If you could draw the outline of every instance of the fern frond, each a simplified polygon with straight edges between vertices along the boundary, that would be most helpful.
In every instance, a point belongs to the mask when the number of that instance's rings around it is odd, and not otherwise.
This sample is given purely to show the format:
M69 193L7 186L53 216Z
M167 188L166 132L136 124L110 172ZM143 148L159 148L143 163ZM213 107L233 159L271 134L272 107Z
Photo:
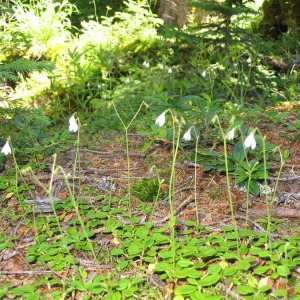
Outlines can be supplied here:
M54 65L50 62L42 61L38 62L26 60L18 60L2 65L0 65L0 81L10 80L15 82L19 79L17 75L17 73L21 73L21 74L25 75L33 71L39 71L43 70L50 71L54 69Z

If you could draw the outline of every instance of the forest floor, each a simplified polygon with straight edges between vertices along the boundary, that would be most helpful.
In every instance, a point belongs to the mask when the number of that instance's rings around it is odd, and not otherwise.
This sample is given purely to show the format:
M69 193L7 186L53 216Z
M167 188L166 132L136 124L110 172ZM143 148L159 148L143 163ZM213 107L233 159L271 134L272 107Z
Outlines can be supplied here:
M208 173L203 170L200 165L196 165L196 174L194 164L188 161L189 150L180 150L176 165L174 195L174 212L178 219L176 230L179 236L184 229L184 221L197 221L217 234L223 226L232 226L232 221L225 175L221 173L212 171ZM127 158L125 151L124 137L120 134L102 133L91 139L83 138L81 144L85 146L80 148L80 171L81 177L77 192L80 196L93 202L95 197L103 194L104 198L96 201L93 205L98 208L106 203L105 196L110 189L112 199L121 199L127 196L128 187ZM281 202L273 207L272 217L277 219L276 229L273 233L279 236L291 236L299 234L300 222L300 155L300 139L295 132L287 133L283 137L278 132L286 132L286 125L275 124L267 120L259 124L260 131L266 135L268 142L280 146L281 151L290 150L290 156L283 168L277 192ZM14 287L34 283L41 274L45 274L52 271L26 261L27 251L35 242L36 233L34 227L22 218L13 218L10 214L5 215L2 210L0 221L1 232L7 236L14 237L12 249L1 249L0 258L1 282L6 283L14 283ZM172 161L172 150L168 144L155 143L144 153L139 152L147 140L144 136L132 133L129 137L130 157L130 174L131 182L145 178L152 178L158 175L160 179L166 179L162 189L168 189L168 183ZM232 193L236 220L239 228L249 227L257 232L264 231L264 225L258 221L267 216L267 212L264 194L259 197L250 196L251 204L248 209L249 222L246 221L246 193L238 189L232 180ZM170 216L169 201L165 200L156 202L152 216L144 216L140 208L141 201L133 195L130 205L132 215L137 216L146 222L150 218L158 226L167 225ZM26 177L30 184L35 185L35 196L44 198L44 190L38 185L37 181L47 186L52 177L50 168L53 158L46 158L49 169L37 174L35 179L31 176ZM60 165L69 174L72 170L76 151L72 149L57 156L56 166ZM67 230L72 219L76 220L77 216L74 210L66 211L60 208L57 212L62 228ZM65 184L57 184L59 175L59 171L53 181L54 196L62 200L67 199L70 193ZM13 196L8 202L7 213L9 208L13 211L12 215L23 214L17 199ZM106 234L101 241L108 241L106 246L111 248L119 246L113 242L115 236ZM269 177L276 179L280 165L273 161ZM51 210L44 209L41 213L44 217L49 219L55 216ZM286 119L286 123L293 123L297 117L296 113L291 112ZM55 275L59 278L70 276L71 270ZM89 260L85 255L77 251L77 257L79 261L84 257ZM37 218L37 214L30 214L25 218ZM144 205L152 207L153 203L145 201ZM272 187L275 183L273 179L268 181ZM217 149L222 152L222 145L217 145ZM162 283L158 288L163 292L164 288ZM110 267L103 264L103 270ZM43 293L47 294L46 287Z

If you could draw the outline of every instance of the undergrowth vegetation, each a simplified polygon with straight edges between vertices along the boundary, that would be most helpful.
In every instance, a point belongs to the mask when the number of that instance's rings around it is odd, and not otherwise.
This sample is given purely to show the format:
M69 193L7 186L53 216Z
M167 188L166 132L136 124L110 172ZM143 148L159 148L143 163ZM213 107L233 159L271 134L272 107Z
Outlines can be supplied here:
M112 12L108 5L104 16L97 16L96 2L87 4L94 6L95 18L82 20L79 28L72 27L71 18L78 13L76 6L67 1L32 0L27 2L16 0L9 3L0 3L0 28L1 32L0 55L0 118L1 122L0 187L0 265L0 298L49 299L214 299L300 299L300 247L299 228L293 228L292 234L280 235L278 231L283 221L272 217L272 210L279 202L278 187L284 166L291 154L289 150L269 141L265 130L259 128L265 122L278 129L278 136L294 141L299 140L299 44L295 31L283 33L279 40L270 40L251 30L261 16L252 6L254 1L205 1L189 3L190 10L189 23L180 29L164 25L163 20L153 13L148 1L124 1L122 11ZM223 176L230 214L217 230L201 225L197 176L204 174ZM112 143L116 132L124 134L119 138L125 152L111 151L125 156L121 171L125 171L126 186L118 189L118 177L111 176L100 167L101 163L92 161L88 170L83 167L85 151L89 148L96 149L103 131L107 144ZM133 134L144 138L136 156L144 158L159 143L168 147L170 154L161 164L151 162L147 178L136 178L131 174L135 169L129 136ZM193 168L193 178L181 189L177 189L177 165L183 160ZM248 212L254 198L259 196L265 207L265 218L252 219ZM233 188L245 191L244 215L236 213ZM178 217L180 209L192 204L194 217L184 220ZM208 14L207 23L195 22L195 13L200 10ZM178 196L186 189L193 192L178 205ZM268 180L275 165L277 169L271 188ZM22 263L15 261L11 268L4 263L17 256ZM29 276L23 284L12 276ZM65 188L64 193L57 191L57 181ZM288 121L291 110L296 116L293 122ZM97 182L88 176L92 172L97 175ZM161 207L167 207L168 214L162 214ZM211 198L218 201L217 191Z

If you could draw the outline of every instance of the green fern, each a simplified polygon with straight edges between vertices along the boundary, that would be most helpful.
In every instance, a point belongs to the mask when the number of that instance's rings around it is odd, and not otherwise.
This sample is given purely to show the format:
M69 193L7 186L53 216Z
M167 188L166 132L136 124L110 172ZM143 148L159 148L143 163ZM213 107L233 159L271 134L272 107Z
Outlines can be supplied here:
M18 74L26 75L33 71L39 71L43 70L50 71L54 69L54 67L52 63L43 61L38 62L26 60L17 60L6 64L0 65L0 82L12 81L15 82L19 80L19 78Z

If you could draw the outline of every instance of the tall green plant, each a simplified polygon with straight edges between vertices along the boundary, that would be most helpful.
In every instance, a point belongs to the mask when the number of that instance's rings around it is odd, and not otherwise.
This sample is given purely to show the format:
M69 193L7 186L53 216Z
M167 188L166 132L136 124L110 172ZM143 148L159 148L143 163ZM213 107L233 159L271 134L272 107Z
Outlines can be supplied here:
M102 17L101 23L91 21L82 23L82 32L75 44L78 50L85 53L83 58L87 61L93 61L92 70L101 71L102 78L105 79L112 73L114 68L119 68L115 71L119 72L123 65L126 65L128 59L135 53L140 53L150 48L153 43L157 41L158 37L157 32L157 27L161 24L161 20L156 17L151 11L146 1L130 1L124 3L126 7L123 12L116 12L113 17Z
M15 0L11 6L12 13L8 19L4 14L0 17L2 25L2 59L11 60L22 56L28 58L39 59L46 56L51 57L55 57L61 49L65 47L65 44L71 37L70 31L71 25L69 18L72 12L76 10L75 6L71 4L66 0L58 2L52 0L48 1L44 0L33 0L26 4L20 0Z

